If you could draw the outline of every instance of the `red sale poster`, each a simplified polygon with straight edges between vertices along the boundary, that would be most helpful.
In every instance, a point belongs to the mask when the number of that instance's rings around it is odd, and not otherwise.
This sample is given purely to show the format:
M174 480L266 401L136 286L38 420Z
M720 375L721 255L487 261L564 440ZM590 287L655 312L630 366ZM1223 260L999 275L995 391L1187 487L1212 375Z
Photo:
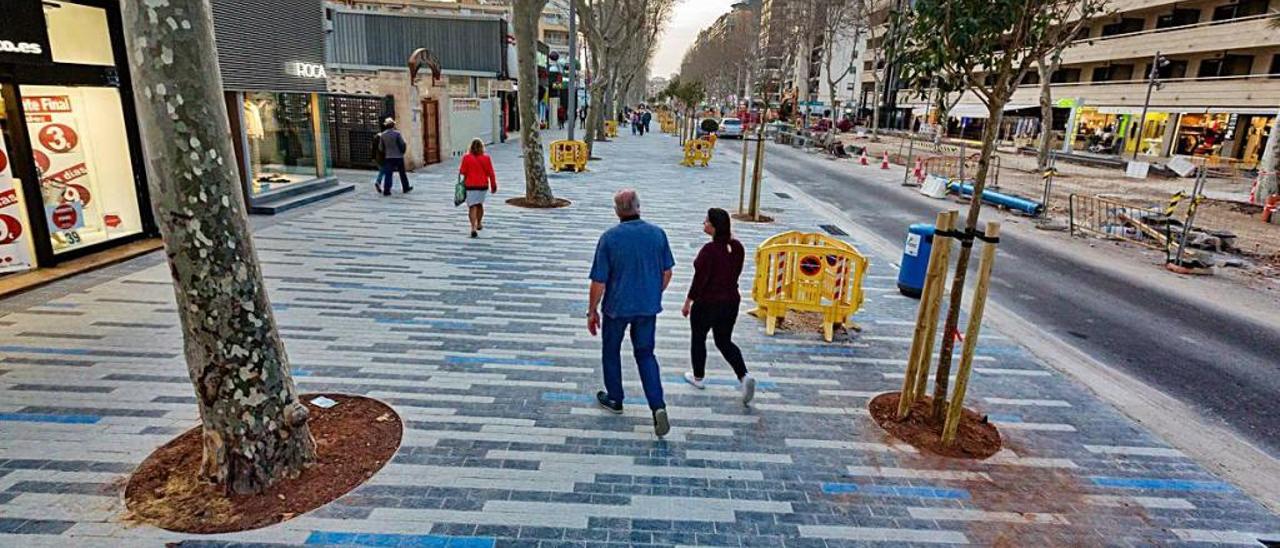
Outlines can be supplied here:
M28 270L34 266L31 258L28 243L28 236L22 222L22 206L19 201L17 188L18 182L11 175L11 164L3 138L0 138L0 273L7 273Z
M43 202L50 217L48 220L55 247L73 247L82 243L82 232L109 230L97 221L104 218L93 198L96 191L94 176L88 166L79 126L79 117L71 96L24 96L23 103L40 173ZM77 222L56 222L51 215L59 211L63 220L70 218L68 211L78 211Z

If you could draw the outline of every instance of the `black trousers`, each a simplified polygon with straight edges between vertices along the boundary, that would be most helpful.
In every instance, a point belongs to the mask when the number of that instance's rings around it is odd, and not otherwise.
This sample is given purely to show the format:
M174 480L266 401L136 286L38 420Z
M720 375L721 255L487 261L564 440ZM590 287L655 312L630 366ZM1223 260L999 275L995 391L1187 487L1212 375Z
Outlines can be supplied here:
M723 357L730 364L739 380L746 375L747 371L741 351L732 340L732 334L738 314L738 302L710 303L695 301L692 307L690 318L692 330L691 353L692 366L694 375L699 378L705 378L706 350L706 339L708 332L712 332L715 345Z

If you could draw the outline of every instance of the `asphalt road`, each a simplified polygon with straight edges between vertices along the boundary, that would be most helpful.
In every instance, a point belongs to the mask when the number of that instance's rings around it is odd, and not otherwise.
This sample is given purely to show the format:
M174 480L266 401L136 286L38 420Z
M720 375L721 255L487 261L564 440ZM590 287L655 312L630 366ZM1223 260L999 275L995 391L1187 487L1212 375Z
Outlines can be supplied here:
M1280 456L1280 330L1243 317L1198 305L1191 300L1152 287L1132 284L1128 279L1073 261L1066 249L1030 244L1027 236L1005 232L1001 237L1000 257L993 279L991 298L1044 330L1054 334L1099 361L1126 372L1165 393L1187 403L1228 426L1269 453ZM906 192L899 186L860 177L840 164L784 146L769 145L766 169L812 196L844 211L851 219L892 242L904 241L908 224L932 221L940 206ZM1158 283L1158 275L1152 274L1152 283Z

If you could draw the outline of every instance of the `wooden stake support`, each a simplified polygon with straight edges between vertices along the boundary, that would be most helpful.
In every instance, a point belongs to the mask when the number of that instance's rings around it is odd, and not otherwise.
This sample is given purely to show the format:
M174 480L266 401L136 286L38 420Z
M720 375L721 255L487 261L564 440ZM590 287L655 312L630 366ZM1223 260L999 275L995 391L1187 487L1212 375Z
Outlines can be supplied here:
M931 362L930 358L937 329L937 319L942 298L945 293L945 279L949 269L949 260L952 237L938 234L951 232L958 218L958 211L940 212L935 222L935 232L913 339L899 404L898 415L900 420L908 415L911 405L924 393Z
M960 422L974 355L978 341L989 288L990 279L995 260L998 243L993 241L986 241L980 258L978 283L974 291L966 333L962 349L962 355L955 386L950 399L943 431L942 439L943 445L951 445L955 440ZM996 222L987 222L985 237L989 240L997 240L1000 232L1000 224Z

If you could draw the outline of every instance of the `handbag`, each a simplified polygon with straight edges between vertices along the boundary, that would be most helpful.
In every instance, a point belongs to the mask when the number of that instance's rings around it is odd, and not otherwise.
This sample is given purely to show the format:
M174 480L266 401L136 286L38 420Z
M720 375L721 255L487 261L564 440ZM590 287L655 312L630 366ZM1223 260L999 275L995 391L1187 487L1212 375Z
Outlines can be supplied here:
M455 188L454 203L455 207L460 205L466 201L466 192L465 179L463 175L459 173L457 184L456 182Z

